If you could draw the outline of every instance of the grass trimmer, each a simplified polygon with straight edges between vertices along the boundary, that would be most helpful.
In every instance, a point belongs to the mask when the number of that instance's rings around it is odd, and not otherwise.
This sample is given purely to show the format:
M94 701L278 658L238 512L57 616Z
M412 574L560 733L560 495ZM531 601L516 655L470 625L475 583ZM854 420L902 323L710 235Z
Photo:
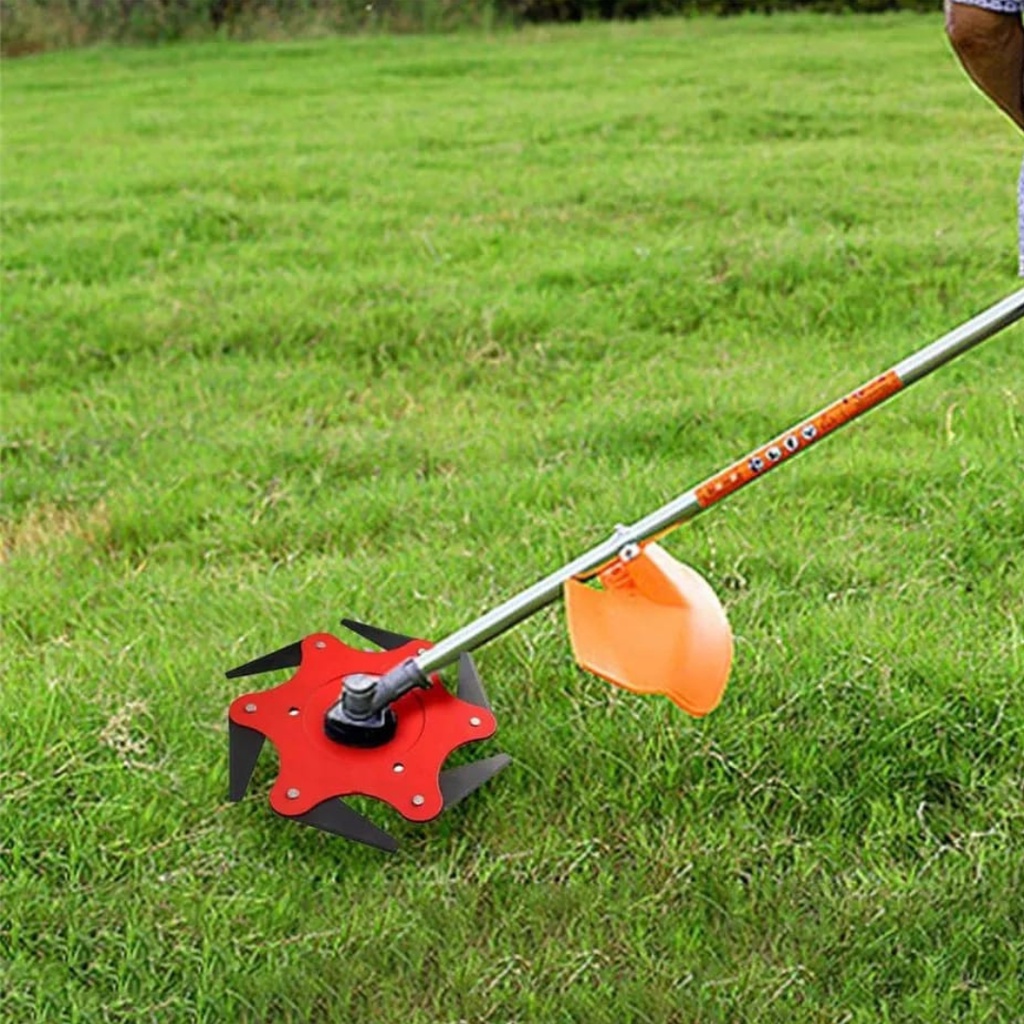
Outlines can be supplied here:
M714 590L697 571L674 560L656 540L1024 316L1024 288L630 526L618 526L611 537L436 644L347 619L342 624L381 650L359 650L326 633L315 634L227 672L230 678L294 668L296 674L278 687L238 697L229 710L230 799L243 797L266 736L277 746L281 768L270 795L271 808L284 817L384 849L397 849L394 838L338 798L354 794L377 798L411 821L428 822L485 783L511 761L503 754L443 771L444 762L457 747L492 736L497 725L470 653L564 594L571 645L581 667L628 691L666 696L691 716L705 716L720 703L730 672L733 649L731 628ZM457 662L457 688L453 695L436 673Z

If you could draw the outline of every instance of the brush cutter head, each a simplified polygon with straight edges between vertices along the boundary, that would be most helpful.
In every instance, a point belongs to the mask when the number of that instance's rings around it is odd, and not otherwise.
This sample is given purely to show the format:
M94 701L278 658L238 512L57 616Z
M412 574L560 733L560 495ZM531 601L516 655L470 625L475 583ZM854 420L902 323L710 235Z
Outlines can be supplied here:
M618 686L637 693L665 695L690 715L700 717L712 711L720 702L729 676L733 650L732 635L724 610L710 585L693 569L676 561L655 543L648 543L630 558L620 557L589 583L571 579L564 587L570 637L576 661L584 668Z
M348 795L369 796L389 805L410 821L430 821L474 791L509 763L508 755L499 754L442 771L444 762L456 748L491 737L497 724L471 657L464 653L459 660L457 693L451 693L435 675L426 680L426 685L403 694L375 721L370 715L363 727L339 732L326 715L347 687L364 687L431 645L426 642L346 619L346 627L384 649L372 652L351 647L330 634L315 634L229 671L230 678L294 668L291 678L271 689L243 694L229 708L229 744L230 800L237 801L244 797L266 737L276 746L281 768L270 795L271 807L281 816L388 851L398 848L393 837L338 798Z

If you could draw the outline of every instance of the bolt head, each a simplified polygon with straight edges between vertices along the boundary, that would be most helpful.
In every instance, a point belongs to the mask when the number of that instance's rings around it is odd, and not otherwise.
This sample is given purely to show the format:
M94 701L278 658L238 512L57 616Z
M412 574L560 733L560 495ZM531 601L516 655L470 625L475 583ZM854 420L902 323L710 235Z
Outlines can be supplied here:
M473 727L477 727L481 725L481 719L476 716L472 716L469 720L469 724Z
M296 788L289 788L286 792L286 797L291 800L298 798L300 794L300 790Z
M288 712L289 716L295 717L300 714L300 709L294 707L290 708Z
M632 542L623 546L619 553L619 557L622 562L629 562L634 560L640 556L642 550L639 544Z
M372 693L376 687L377 683L379 677L367 674L359 673L343 677L343 688L351 694L365 694Z
M314 644L315 648L320 649L324 649L327 645L325 641L321 640L317 640Z
M397 774L404 772L405 768L404 764L400 763L395 763L393 766L393 772Z
M411 801L414 806L421 806L424 804L425 800L424 796L420 794L417 794L413 796Z
M257 709L257 705L251 702L246 704L244 710L248 713L254 713Z

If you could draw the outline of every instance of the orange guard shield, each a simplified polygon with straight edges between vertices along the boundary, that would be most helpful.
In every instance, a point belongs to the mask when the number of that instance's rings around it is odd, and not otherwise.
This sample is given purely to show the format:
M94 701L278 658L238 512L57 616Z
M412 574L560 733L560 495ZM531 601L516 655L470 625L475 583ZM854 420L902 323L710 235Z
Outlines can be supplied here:
M732 633L722 605L706 580L693 569L678 562L655 543L647 543L638 556L628 561L617 560L599 574L595 584L570 579L564 586L570 638L576 660L585 669L624 689L643 694L656 693L665 695L691 716L702 717L719 705L729 676L733 649Z

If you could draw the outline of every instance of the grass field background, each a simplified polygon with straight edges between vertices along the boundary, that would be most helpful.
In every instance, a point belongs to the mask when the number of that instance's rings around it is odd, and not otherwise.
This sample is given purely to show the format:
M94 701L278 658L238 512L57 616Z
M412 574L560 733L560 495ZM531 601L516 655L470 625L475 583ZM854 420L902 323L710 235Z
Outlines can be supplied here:
M515 764L463 806L424 829L381 817L404 845L393 858L277 819L265 803L275 764L268 745L245 803L226 802L226 706L242 689L223 670L350 616L437 639L1017 287L1014 193L1020 138L958 70L936 17L783 17L574 27L485 37L377 38L63 53L3 65L3 675L0 759L0 1018L12 1021L189 1021L586 1022L1024 1020L1024 502L1024 349L1015 329L665 541L708 576L726 602L738 641L734 675L721 709L698 723L666 703L615 691L573 667L559 608L546 611L478 653L500 731L480 752L509 751Z

